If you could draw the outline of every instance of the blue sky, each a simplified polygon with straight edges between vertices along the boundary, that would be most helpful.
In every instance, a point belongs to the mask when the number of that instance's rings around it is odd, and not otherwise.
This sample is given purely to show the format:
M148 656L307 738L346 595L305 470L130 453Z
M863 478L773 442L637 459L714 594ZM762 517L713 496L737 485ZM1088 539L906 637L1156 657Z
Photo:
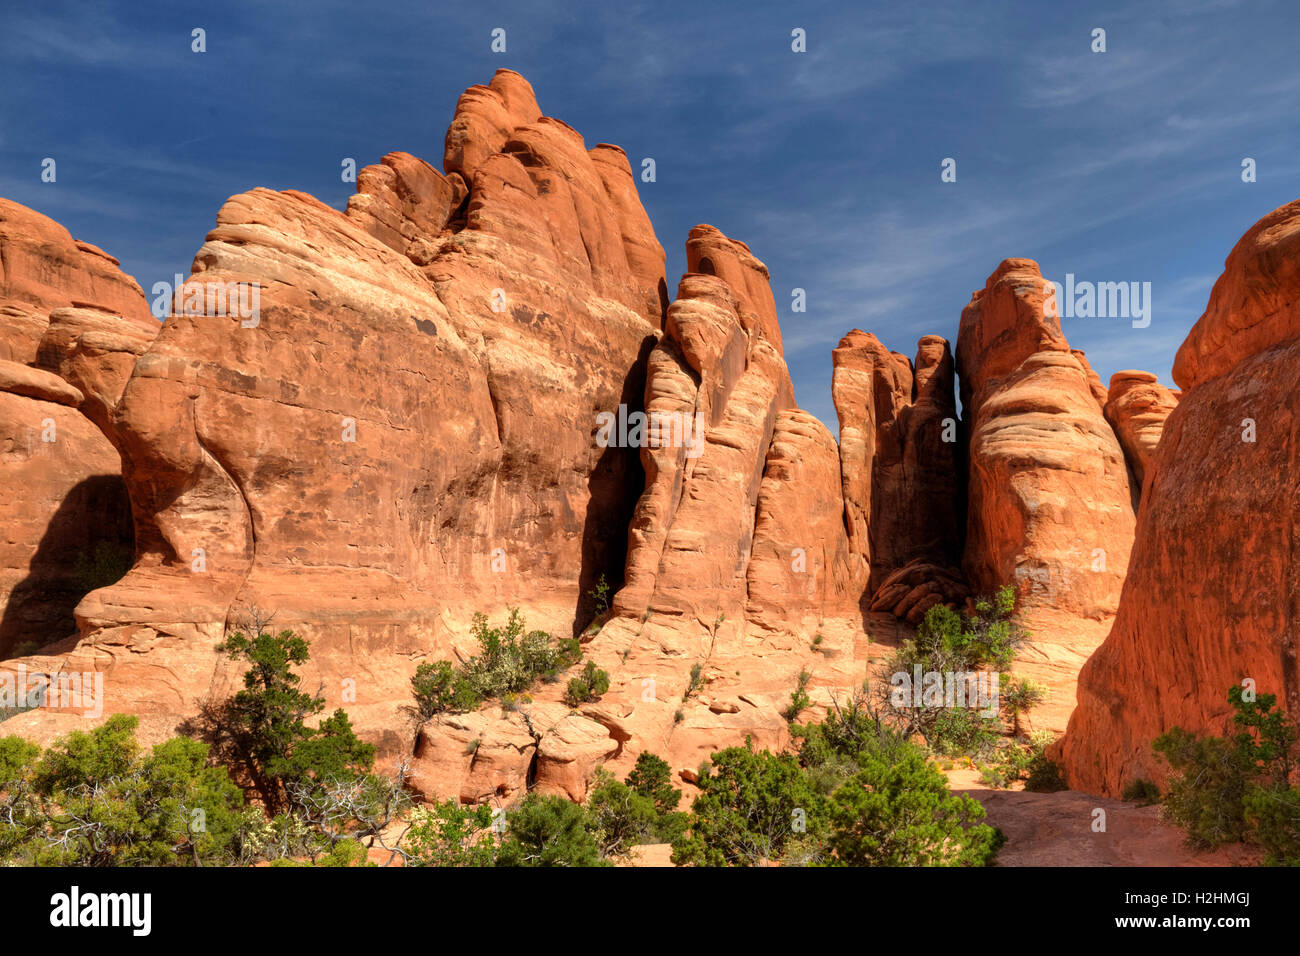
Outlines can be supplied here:
M1152 282L1152 324L1136 330L1127 319L1063 319L1072 346L1084 349L1105 381L1119 368L1149 368L1168 384L1175 351L1200 313L1231 246L1261 215L1300 196L1298 4L1282 2L821 4L336 2L124 3L117 7L47 0L5 13L0 34L0 195L34 207L116 256L145 288L187 269L225 198L256 186L302 189L341 209L353 188L338 177L344 156L365 165L398 148L440 163L443 137L460 91L507 66L530 78L544 111L579 129L591 145L605 140L657 163L657 180L640 191L667 255L670 290L685 267L683 244L689 227L705 221L746 242L770 267L798 401L834 429L830 351L847 330L860 326L909 356L923 333L955 338L961 309L1003 257L1037 258L1048 278ZM790 313L790 289L806 289L808 312ZM58 182L40 182L41 160L58 160ZM207 53L189 51L194 27L207 30ZM1242 158L1257 160L1257 182L1241 182ZM806 30L807 53L791 52L791 29ZM940 182L940 163L957 160L957 182ZM507 53L489 49L495 27L507 30ZM1106 53L1092 53L1092 30L1106 29Z

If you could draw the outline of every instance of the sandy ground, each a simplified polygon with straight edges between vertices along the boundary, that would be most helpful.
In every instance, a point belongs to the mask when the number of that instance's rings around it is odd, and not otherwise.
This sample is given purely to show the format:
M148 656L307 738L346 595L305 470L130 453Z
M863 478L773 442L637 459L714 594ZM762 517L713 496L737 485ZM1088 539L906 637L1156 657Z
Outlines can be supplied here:
M997 866L1221 866L1258 864L1258 854L1241 845L1210 852L1198 852L1186 846L1182 831L1161 821L1159 806L1146 807L1073 791L1034 793L1021 790L992 790L980 781L977 771L955 770L946 772L953 792L967 794L985 806L988 823L1001 829L1008 840L998 854ZM1100 826L1099 810L1104 812L1105 831L1094 830L1094 820Z

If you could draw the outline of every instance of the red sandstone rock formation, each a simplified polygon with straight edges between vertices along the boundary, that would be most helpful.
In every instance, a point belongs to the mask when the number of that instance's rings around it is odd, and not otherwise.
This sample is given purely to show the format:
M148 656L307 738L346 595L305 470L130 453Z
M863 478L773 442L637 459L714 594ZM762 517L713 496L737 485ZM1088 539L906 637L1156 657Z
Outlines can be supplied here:
M1061 752L1072 787L1115 796L1136 777L1164 780L1168 768L1150 753L1151 739L1173 726L1221 734L1231 728L1227 689L1249 678L1293 714L1300 712L1300 676L1295 653L1300 622L1300 483L1300 200L1262 218L1233 248L1203 314L1178 352L1173 371L1183 395L1168 417L1147 473L1129 574L1111 635L1079 674L1079 701Z
M139 284L120 270L118 260L89 243L73 239L66 229L51 219L12 201L0 199L0 316L3 320L3 334L0 338L0 358L25 364L36 364L39 347L55 310L69 306L94 310L121 319L114 327L120 330L135 328L152 336L159 324L150 314Z
M72 609L88 590L106 582L101 578L114 564L129 565L131 550L131 517L117 453L96 426L77 410L82 393L51 373L0 360L0 481L5 489L0 506L0 633L0 659L60 640L75 631Z
M449 134L444 174L409 154L396 153L358 175L358 194L344 215L301 193L254 189L224 205L159 336L138 360L109 424L122 455L139 533L136 565L124 581L89 596L78 608L81 639L62 664L107 672L111 708L169 719L192 712L201 697L224 692L231 674L212 651L217 638L252 605L275 613L277 626L300 628L313 639L313 671L332 706L354 685L353 719L390 751L410 746L396 709L410 693L406 681L419 658L444 656L472 612L526 602L532 624L560 631L590 618L588 591L602 573L617 585L625 556L626 528L642 479L636 448L601 446L596 439L598 414L642 402L645 358L663 322L663 252L636 197L630 166L615 146L586 147L577 131L541 115L527 81L504 70L463 96ZM86 329L67 373L99 397L112 355L126 355ZM193 289L257 289L258 315L194 313L185 305ZM542 752L562 764L579 735L570 728Z
M1025 608L1044 607L1099 619L1114 612L1127 566L1134 525L1133 498L1123 452L1100 407L1105 394L1085 363L1070 350L1051 308L1043 308L1052 291L1031 259L1005 259L962 313L957 353L964 413L970 424L970 476L965 565L972 588L987 592L1010 582L1016 586Z
M544 686L520 714L484 711L432 721L417 734L414 784L429 795L508 800L528 784L581 799L594 764L656 746L687 764L750 733L774 744L786 731L780 714L799 668L818 657L828 683L849 687L860 678L852 636L831 628L816 650L804 628L855 605L864 580L848 554L836 447L825 427L795 407L766 269L745 245L706 225L691 231L680 298L667 313L662 255L622 151L604 144L589 150L571 127L541 116L527 82L508 71L463 96L448 134L444 173L403 152L363 170L345 215L301 193L255 190L226 202L159 337L146 350L71 308L42 335L121 452L138 528L137 564L122 582L89 595L78 608L81 638L30 665L105 672L108 709L140 713L145 737L166 735L205 698L229 693L235 669L213 652L218 638L256 605L313 640L307 678L389 754L410 749L410 731L399 711L418 660L464 654L469 613L523 603L531 624L560 632L591 619L590 589L602 573L619 592L618 614L587 648L613 675L618 689L576 715L558 701L563 685ZM689 430L649 446L605 441L598 418L643 408L678 414ZM188 309L192 292L257 288L257 316ZM13 718L41 738L67 728L76 717L43 713ZM708 664L687 701L675 703L697 661ZM653 707L643 705L644 675L663 684Z
M855 645L862 628L855 608L865 582L865 565L851 553L844 525L838 459L829 431L811 416L792 407L791 387L778 342L768 335L776 316L765 268L748 249L709 226L694 228L687 245L689 267L667 316L664 337L649 356L645 408L663 418L696 416L704 435L698 445L662 444L641 449L647 484L632 519L625 585L614 601L614 615L587 646L587 654L614 677L610 693L582 714L604 725L613 739L630 742L613 761L628 763L643 749L666 755L678 769L693 770L710 752L751 735L757 745L779 745L788 738L782 711L801 668L814 673L814 700L824 706L831 687L853 687L865 671Z
M73 239L59 223L16 203L0 199L0 449L0 479L6 492L0 503L0 657L57 641L74 632L73 606L88 591L130 563L132 543L131 517L117 452L101 432L129 374L131 362L159 329L136 282L118 269L118 261L92 245Z
M1085 353L1078 349L1071 349L1071 354L1077 358L1087 377L1090 389L1099 406L1104 409L1109 399L1109 393L1099 376L1087 361Z
M837 446L827 427L810 414L797 409L779 412L768 449L757 501L754 538L746 574L746 620L773 631L798 629L803 624L811 633L825 617L839 615L852 607L863 585L865 566L850 550L843 519L844 512Z
M1158 445L1165 421L1178 402L1178 394L1159 384L1154 374L1136 370L1115 372L1111 379L1108 400L1104 407L1105 416L1120 440L1139 487L1144 483L1145 474Z
M561 702L562 685L542 685L523 709L440 717L415 732L414 784L429 797L510 801L528 786L581 799L596 763L627 764L650 748L688 772L712 751L752 736L758 746L782 746L789 736L783 712L799 671L811 671L814 708L862 680L874 610L914 623L935 603L962 599L963 474L947 341L922 337L914 364L856 330L836 349L834 393L842 441L795 404L767 269L744 244L707 225L691 230L677 302L667 305L663 250L639 201L627 156L542 115L527 81L507 70L463 95L448 133L442 171L404 152L362 170L345 214L301 193L255 189L224 204L159 337L137 289L94 247L61 244L54 224L0 235L32 263L48 248L63 287L20 282L0 300L16 331L0 392L16 422L48 407L74 435L85 431L115 475L119 450L137 527L136 565L121 583L92 592L76 608L80 637L48 650L32 666L104 672L110 690L105 710L140 713L145 739L168 734L205 699L227 694L236 675L213 647L255 605L313 640L307 678L390 755L411 750L411 731L399 711L419 660L465 656L468 615L523 604L531 625L583 633L587 655L611 674L611 692L574 712ZM1042 312L1042 278L1029 260L1007 260L963 314L959 352L971 439L971 509L965 566L983 591L1014 579L1030 604L1100 618L1114 607L1133 520L1123 452L1102 415L1107 389ZM188 309L190 291L257 289L256 316ZM28 713L9 726L44 738L75 724L75 716ZM601 574L618 589L610 616L593 629L590 590ZM624 425L644 408L655 437L631 440ZM30 465L34 486L50 477L48 463ZM1063 658L1043 650L1040 665L1061 668ZM1094 571L1096 547L1106 549L1106 570ZM612 444L602 414L619 421ZM47 500L68 500L57 482Z
M735 617L743 612L747 596L745 571L751 550L758 495L777 414L788 407L789 379L778 345L763 334L761 325L746 325L755 313L749 300L738 296L732 283L743 284L743 270L729 282L712 273L686 274L668 312L665 337L650 356L645 405L647 413L663 421L695 422L697 441L665 443L641 449L647 484L632 521L625 586L615 605L621 615L652 613L677 617L688 628L710 625L720 614ZM725 271L766 268L724 237L709 250ZM710 226L692 229L692 237L721 235Z
M843 338L833 353L834 374L832 391L840 424L840 449L846 522L853 553L870 567L869 606L917 623L936 602L954 603L965 597L965 587L953 566L960 562L961 482L957 469L958 432L953 385L953 364L947 341L938 336L924 336L919 342L915 365L901 354L888 351L874 336L855 329Z

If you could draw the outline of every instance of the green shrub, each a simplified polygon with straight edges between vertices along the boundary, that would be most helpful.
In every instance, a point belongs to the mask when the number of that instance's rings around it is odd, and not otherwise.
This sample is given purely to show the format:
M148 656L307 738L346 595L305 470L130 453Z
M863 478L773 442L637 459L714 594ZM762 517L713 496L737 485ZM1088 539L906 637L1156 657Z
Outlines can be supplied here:
M378 865L368 863L366 847L358 841L345 839L338 842L326 852L312 859L305 860L288 857L279 857L271 860L268 865L277 868L285 867L336 868L364 867Z
M1271 866L1300 866L1300 792L1289 786L1271 783L1261 786L1251 786L1243 798L1243 807L1252 839L1266 851L1265 863Z
M610 607L609 601L610 587L603 572L599 577L593 589L587 592L594 602L595 615L598 618L607 613Z
M1139 778L1130 782L1124 789L1122 793L1122 800L1129 802L1135 802L1145 806L1156 804L1161 801L1161 794L1157 784L1145 778Z
M308 660L308 642L287 630L274 635L259 628L252 638L239 631L229 636L219 649L247 664L243 689L224 702L206 709L198 722L187 722L186 728L196 728L213 742L217 758L257 791L270 817L292 805L294 789L314 784L355 778L369 772L376 748L357 739L345 710L337 709L312 729L305 720L324 711L324 699L300 691L301 678L292 669Z
M1060 766L1040 752L1033 756L1029 766L1025 785L1025 789L1032 792L1059 792L1067 789L1067 785L1062 773Z
M1059 766L1045 756L1045 749L1054 739L1050 733L1040 731L1033 734L1027 747L1017 742L1007 742L996 750L993 760L987 765L981 765L981 778L993 788L1008 787L1015 782L1024 779L1025 789L1032 792L1055 792L1067 789Z
M926 614L918 628L915 649L920 663L938 657L957 666L932 668L938 670L953 670L974 669L986 666L1002 669L1010 665L1018 648L1028 639L1028 633L1012 619L1015 609L1015 589L1006 584L995 595L982 597L975 602L975 614L964 616L942 604L935 605Z
M653 833L655 842L672 843L683 835L686 823L686 814L676 810L681 797L681 790L671 785L671 769L666 761L651 752L642 752L638 757L634 767L626 779L626 783L638 793L652 801L657 815Z
M495 866L500 842L491 828L493 811L486 805L464 806L454 800L450 800L421 808L413 815L407 837L407 865L416 866L457 867Z
M32 772L42 748L16 736L0 738L0 862L6 861L40 823L40 809L33 789Z
M607 673L595 665L594 661L587 660L581 674L569 680L564 701L571 707L575 707L582 703L598 700L610 688L610 681Z
M796 680L796 685L791 694L789 703L782 713L787 722L792 722L798 718L799 714L811 704L811 699L806 691L812 677L812 673L802 668Z
M1021 717L1043 702L1047 695L1046 688L1041 684L1029 678L1018 678L1004 672L1000 677L999 704L1000 710L1010 720L1012 736L1018 738L1022 736L1020 722Z
M997 750L991 762L979 765L982 781L994 789L1007 788L1027 775L1034 757L1026 748L1012 743Z
M603 864L597 842L590 830L586 810L561 796L541 796L531 792L507 818L507 835L501 844L495 865L506 867L597 866Z
M142 753L135 739L137 717L118 714L90 732L74 731L41 754L38 747L12 737L0 741L0 859L27 865L108 866L223 865L248 861L245 837L262 815L244 808L243 795L222 767L208 766L209 747L199 741L177 736Z
M954 706L955 701L931 702L920 703L913 694L901 703L886 685L894 686L898 674L913 675L918 667L923 674L958 675L1006 668L1029 634L1011 618L1015 610L1015 589L1005 585L995 596L978 599L974 613L964 616L942 604L929 608L918 629L916 639L907 641L885 661L881 669L882 682L881 707L905 736L921 735L935 754L989 758L1004 731L999 721L971 704ZM1001 672L997 697L1000 714L1008 720L1013 737L1021 736L1020 718L1045 699L1046 691L1039 683Z
M858 771L860 758L867 753L882 753L889 759L914 746L898 728L887 721L881 711L872 703L869 685L864 684L842 703L834 697L823 722L791 726L791 735L799 741L798 761L807 772L815 788L821 793L828 794Z
M828 803L830 863L841 866L983 866L991 862L1001 839L997 831L981 822L986 815L981 805L970 797L952 795L942 774L914 749L890 761L880 754L865 755L860 772L833 793Z
M554 641L545 631L536 630L524 633L524 620L518 608L511 608L504 628L490 628L485 614L474 614L472 629L481 651L467 661L460 670L466 681L480 699L499 697L507 693L521 693L527 691L539 680L553 677L576 662L580 656L580 648L576 638Z
M964 755L973 757L986 756L994 752L1000 740L1000 726L996 718L986 717L976 710L968 707L940 707L930 720L928 731L925 735L926 742L932 751L938 754L950 756Z
M682 698L683 704L687 701L700 690L704 683L702 678L703 664L697 661L691 668L687 687L684 692Z
M1187 831L1189 843L1204 848L1242 840L1247 831L1243 801L1252 767L1250 763L1230 741L1214 737L1199 737L1177 726L1154 740L1153 749L1164 756L1178 775L1170 783L1164 806L1165 817Z
M524 619L518 608L511 608L505 627L492 628L484 614L474 614L472 629L480 650L458 667L445 660L421 663L411 681L414 705L409 709L420 723L444 712L458 713L473 710L489 698L500 698L506 711L516 710L520 701L529 699L525 693L540 680L549 680L578 661L581 655L580 644L576 638L556 640L544 631L525 632ZM607 674L604 689L597 691L596 696L608 690Z
M654 801L626 783L618 781L608 770L600 768L588 797L586 807L589 828L596 840L602 857L622 857L634 846L652 841L659 816Z
M792 757L754 750L748 738L745 747L731 747L713 754L710 763L703 768L698 784L700 791L688 813L687 832L673 844L673 863L712 866L748 866L779 860L803 840L815 840L821 831L824 800Z
M1274 709L1276 696L1260 693L1255 701L1246 701L1241 687L1230 687L1227 698L1235 710L1233 721L1240 731L1231 738L1199 736L1176 726L1153 741L1153 750L1165 758L1174 772L1164 799L1163 815L1185 830L1192 846L1211 847L1252 838L1269 848L1270 858L1280 860L1300 857L1300 846L1287 846L1289 829L1285 821L1292 800L1289 794L1297 732L1284 712Z
M482 700L463 675L458 672L449 661L442 660L434 662L421 662L411 680L412 693L415 700L415 713L422 723L443 712L465 712L474 709Z

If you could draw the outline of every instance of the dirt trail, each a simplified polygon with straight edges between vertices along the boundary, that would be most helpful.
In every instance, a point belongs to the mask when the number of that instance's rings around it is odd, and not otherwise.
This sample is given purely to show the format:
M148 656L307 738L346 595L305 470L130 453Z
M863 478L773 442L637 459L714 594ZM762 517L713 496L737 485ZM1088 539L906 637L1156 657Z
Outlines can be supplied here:
M1186 846L1182 831L1162 821L1158 806L1145 807L1075 791L1048 793L988 789L971 770L954 770L947 773L953 793L965 793L984 805L988 823L1001 829L1008 840L998 855L997 866L1214 866L1257 865L1259 854L1241 845L1200 853ZM1097 809L1105 811L1105 832L1093 832L1093 821Z

